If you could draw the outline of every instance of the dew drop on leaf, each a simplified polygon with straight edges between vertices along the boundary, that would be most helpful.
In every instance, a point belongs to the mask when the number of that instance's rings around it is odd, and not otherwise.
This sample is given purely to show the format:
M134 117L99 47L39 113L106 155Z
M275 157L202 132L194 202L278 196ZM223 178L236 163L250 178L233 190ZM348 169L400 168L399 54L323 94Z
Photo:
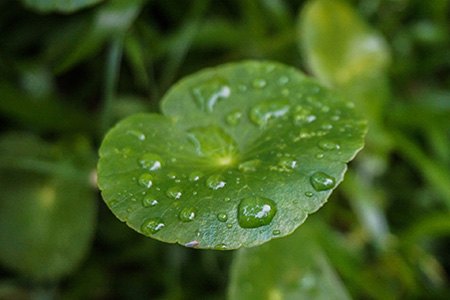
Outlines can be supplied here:
M267 84L267 81L265 79L257 78L252 81L252 87L258 89L264 88Z
M190 173L189 177L189 181L193 182L198 181L202 176L203 178L203 173L199 171L195 171L191 173Z
M159 155L152 153L144 153L138 161L141 167L150 171L154 171L159 169L161 168L163 164L163 160L162 159Z
M274 201L270 199L256 196L251 196L253 197L248 197L241 200L238 207L238 221L239 225L243 228L255 228L267 225L271 222L277 211L276 205Z
M228 125L233 126L237 126L240 122L242 118L242 112L238 110L237 110L230 112L226 117L226 121Z
M218 174L216 174L209 177L206 182L207 187L211 188L209 189L217 190L223 188L226 184L222 175Z
M228 219L228 215L225 213L221 213L217 214L217 219L221 222L226 222Z
M239 163L238 170L245 173L255 172L257 169L257 168L261 163L262 162L258 159L256 159L252 160L246 161L240 164Z
M156 198L150 195L148 195L144 197L142 201L142 205L145 207L150 207L155 206L159 203L157 199L154 199Z
M166 191L166 195L170 198L175 199L179 199L182 195L182 189L180 187L176 186L170 188Z
M147 173L143 173L139 178L138 181L140 185L144 187L149 188L152 186L153 182L152 183L153 177L151 174Z
M249 116L251 121L258 126L262 127L266 125L270 119L278 118L284 116L288 112L290 107L288 101L269 101L258 104L251 108Z
M194 220L196 216L196 210L193 208L189 207L187 208L183 208L180 212L178 216L181 221L184 222L190 222Z
M325 173L321 172L315 172L310 178L310 182L313 187L316 191L323 191L331 189L335 186L336 182L335 183L335 178Z
M306 193L305 191L305 196L308 197L312 197L313 196L313 192L307 191Z
M229 97L231 93L230 87L226 84L225 80L217 78L213 78L196 87L192 89L192 94L199 109L205 112L212 112L215 106L219 100L225 99Z
M152 218L147 220L142 224L141 229L142 233L146 234L144 235L149 235L157 233L159 231L165 227L165 225L162 221L161 219Z
M331 141L323 140L318 143L318 147L323 150L328 151L334 150L338 150L340 147L339 145Z
M276 236L276 235L280 235L281 233L281 231L279 230L274 230L273 229L272 234Z

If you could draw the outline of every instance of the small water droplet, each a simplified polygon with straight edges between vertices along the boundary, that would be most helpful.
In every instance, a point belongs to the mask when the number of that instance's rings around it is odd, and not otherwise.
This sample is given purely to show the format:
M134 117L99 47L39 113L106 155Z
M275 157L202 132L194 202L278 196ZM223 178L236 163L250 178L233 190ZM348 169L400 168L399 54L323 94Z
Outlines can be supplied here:
M221 222L226 222L228 219L228 215L225 213L221 213L217 214L217 219Z
M233 126L237 126L240 122L242 118L242 112L238 110L236 110L234 111L229 113L226 117L226 121L228 125Z
M150 171L154 171L160 169L162 166L163 162L162 158L158 155L153 153L144 153L138 161L141 167Z
M194 248L198 247L199 243L199 241L194 240L189 242L185 244L184 245L184 246L190 248Z
M283 171L290 171L296 168L297 166L297 161L294 159L287 157L283 157L285 158L281 158L278 163L278 167Z
M156 198L150 195L148 195L144 197L142 201L142 204L144 207L148 207L155 206L159 203L158 200L154 199Z
M113 199L107 202L108 206L112 207L116 206L119 202L117 199Z
M308 197L312 197L313 196L313 192L307 191L306 193L305 191L305 196Z
M318 145L319 148L326 151L337 150L340 148L339 144L337 144L331 141L323 140L319 142Z
M273 229L272 234L276 236L276 235L280 235L281 233L281 231L279 230L274 230Z
M220 100L225 99L229 97L231 93L230 87L226 84L225 80L218 78L214 78L192 89L192 94L197 105L202 111L208 112L212 112L215 106Z
M259 126L264 126L268 123L270 119L280 118L287 114L289 110L290 106L288 101L266 101L268 102L263 102L253 107L250 111L249 117L252 122Z
M318 159L322 159L324 156L324 154L322 153L318 153L314 156Z
M289 78L286 76L281 76L278 80L279 85L284 85L288 83L289 82Z
M166 193L166 195L170 198L175 199L179 199L182 195L182 189L180 187L176 186L169 188Z
M161 219L153 218L145 221L144 222L141 227L141 231L146 235L149 235L157 233L159 231L165 227L165 225L162 221Z
M224 187L226 184L222 175L218 174L216 174L211 176L207 179L206 184L210 189L217 190Z
M139 177L138 181L140 185L144 187L149 188L152 186L153 182L153 176L151 174L147 173L144 173Z
M229 223L225 226L229 229L231 229L233 226L233 224Z
M222 243L218 244L213 248L216 250L226 250L227 248L226 244Z
M231 200L231 198L229 197L225 197L224 200L224 202L230 202Z
M171 179L176 179L177 178L177 174L175 172L171 171L172 172L167 173L167 177L169 177Z
M196 171L192 172L189 176L189 181L193 182L198 181L202 176L203 178L203 173L199 171Z
M131 135L136 137L141 141L145 140L145 134L139 131L135 130L131 130L127 131L127 134Z
M255 228L267 225L271 222L275 215L277 211L276 205L274 201L270 199L256 196L251 196L253 197L248 197L241 200L238 207L238 221L239 225L243 228Z
M257 168L261 163L262 162L258 159L256 159L252 160L246 161L240 164L239 163L238 170L245 173L255 172L257 169Z
M258 89L264 88L267 84L266 80L258 78L252 81L252 87Z
M311 184L316 191L323 191L331 189L335 186L336 182L335 183L335 178L323 172L315 172L310 178L310 180Z
M196 216L196 210L193 208L189 207L187 208L183 208L180 212L178 218L183 222L190 222L194 220Z

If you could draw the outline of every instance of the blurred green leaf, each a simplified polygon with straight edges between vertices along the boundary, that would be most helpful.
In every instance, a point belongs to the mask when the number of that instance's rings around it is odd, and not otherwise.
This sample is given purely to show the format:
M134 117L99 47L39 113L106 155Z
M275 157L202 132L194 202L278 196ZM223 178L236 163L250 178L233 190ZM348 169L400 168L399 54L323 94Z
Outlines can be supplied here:
M228 294L228 298L233 300L246 299L288 300L303 299L351 299L349 294L327 257L316 241L316 236L324 234L319 230L314 230L315 222L310 221L292 235L286 238L276 240L256 248L248 249L241 249L237 252L231 268L231 276Z
M0 199L0 263L24 276L40 281L56 280L73 271L79 264L88 250L95 226L95 193L89 185L89 169L77 170L67 161L63 159L56 159L59 151L32 136L11 134L2 136L0 140L0 188L2 192ZM15 160L8 164L7 159Z
M361 17L347 4L343 1L337 0L312 0L307 3L303 9L299 21L299 29L300 45L304 53L309 66L314 74L323 82L330 85L340 85L359 77L383 72L389 63L390 57L387 45L382 36L369 27Z
M24 5L34 10L45 13L55 12L70 13L76 12L76 11L87 7L92 6L103 1L104 0L71 0L69 1L65 0L21 0Z
M177 242L191 247L229 249L259 245L277 236L287 235L303 223L308 214L319 209L342 178L348 162L362 146L362 139L365 133L365 124L354 112L352 105L343 101L295 69L277 63L248 61L205 70L183 79L167 93L162 103L163 115L143 114L132 116L120 122L107 134L100 149L99 171L99 187L106 202L116 216L136 231L166 242Z

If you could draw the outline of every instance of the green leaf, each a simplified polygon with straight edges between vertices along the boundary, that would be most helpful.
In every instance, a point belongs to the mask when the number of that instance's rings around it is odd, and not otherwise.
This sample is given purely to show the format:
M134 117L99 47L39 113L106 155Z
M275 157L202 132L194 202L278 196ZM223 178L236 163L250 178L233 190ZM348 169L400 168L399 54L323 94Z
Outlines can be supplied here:
M22 0L23 3L28 7L40 12L48 13L53 12L71 13L76 11L96 4L104 0L74 0L70 1L64 0Z
M359 15L345 2L336 0L312 0L305 6L300 16L299 31L301 46L312 71L320 80L330 85L341 84L368 74L375 74L386 69L390 59L388 48L385 41L381 35L371 29Z
M2 192L0 199L0 263L24 276L43 281L55 280L73 271L80 262L88 249L94 231L95 221L95 192L88 184L89 173L87 169L81 170L75 170L75 166L64 159L74 154L53 147L32 136L10 134L0 138L0 188ZM7 163L7 159L14 162ZM60 153L62 158L57 158ZM77 163L82 166L82 161Z
M293 68L276 63L249 61L225 65L201 71L182 80L168 92L162 102L163 115L153 114L138 114L121 121L106 136L101 146L98 167L99 186L106 203L118 218L137 231L162 241L200 248L233 249L259 245L273 238L290 234L306 219L307 215L319 209L342 178L348 162L362 146L366 125L355 113L351 103L343 101L317 83Z
M324 233L319 230L314 230L315 221L306 225L299 231L287 238L274 241L256 248L239 250L232 264L229 291L229 299L316 299L350 299L349 295L336 273L330 262L318 243L313 238Z

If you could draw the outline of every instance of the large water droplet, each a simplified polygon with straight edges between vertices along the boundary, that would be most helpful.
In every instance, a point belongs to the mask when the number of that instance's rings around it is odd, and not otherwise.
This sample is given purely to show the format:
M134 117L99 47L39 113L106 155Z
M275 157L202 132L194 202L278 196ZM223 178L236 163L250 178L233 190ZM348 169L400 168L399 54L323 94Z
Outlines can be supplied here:
M213 162L219 165L229 165L234 161L238 148L236 143L232 137L227 134L224 130L216 126L210 126L206 127L202 127L190 128L188 137L190 141L194 146L196 151L199 156L203 156L211 158Z
M261 162L259 159L253 159L255 160L250 160L239 164L238 169L242 172L248 173L256 171L258 166L262 163Z
M218 174L216 174L209 177L206 182L206 185L210 188L214 190L217 190L224 187L226 184L222 175Z
M198 181L202 176L203 178L203 173L199 171L196 171L192 172L189 176L189 181L193 182Z
M310 178L310 180L311 184L316 191L323 191L331 189L335 186L336 182L335 183L335 178L323 172L315 172Z
M224 79L214 78L210 80L203 83L203 84L192 89L192 93L196 103L199 108L203 111L208 112L212 112L219 100L225 99L229 97L231 93L230 87L226 83Z
M231 112L226 116L226 120L227 124L233 126L237 126L240 122L242 118L242 112L238 110L234 110L236 111Z
M140 185L144 187L149 188L152 186L153 182L153 176L151 174L147 173L144 173L139 177L138 181Z
M319 148L326 151L337 150L340 148L339 144L337 144L331 141L323 140L319 142L318 145Z
M180 187L176 186L169 188L166 192L167 196L170 198L175 199L179 199L182 195L182 189Z
M142 168L152 171L159 170L162 166L163 162L162 158L158 155L153 153L144 153L138 161Z
M180 212L178 218L183 222L190 222L194 220L196 216L196 209L194 208L189 207L187 208L183 208Z
M254 228L267 225L271 222L275 215L277 211L275 202L270 199L256 196L246 198L242 199L238 207L238 221L239 225L243 228Z
M279 118L283 116L288 112L290 107L288 101L281 100L279 101L269 101L258 104L251 109L249 117L252 122L261 127L266 125L269 121L271 119Z
M217 215L217 219L221 222L226 222L228 219L228 215L225 213L218 213Z
M161 219L153 218L145 221L144 222L141 227L141 231L146 235L149 235L157 233L159 231L165 227L165 225L162 221Z
M144 197L142 201L142 205L145 207L148 207L155 206L159 203L157 199L154 199L156 198L150 195L148 195Z

